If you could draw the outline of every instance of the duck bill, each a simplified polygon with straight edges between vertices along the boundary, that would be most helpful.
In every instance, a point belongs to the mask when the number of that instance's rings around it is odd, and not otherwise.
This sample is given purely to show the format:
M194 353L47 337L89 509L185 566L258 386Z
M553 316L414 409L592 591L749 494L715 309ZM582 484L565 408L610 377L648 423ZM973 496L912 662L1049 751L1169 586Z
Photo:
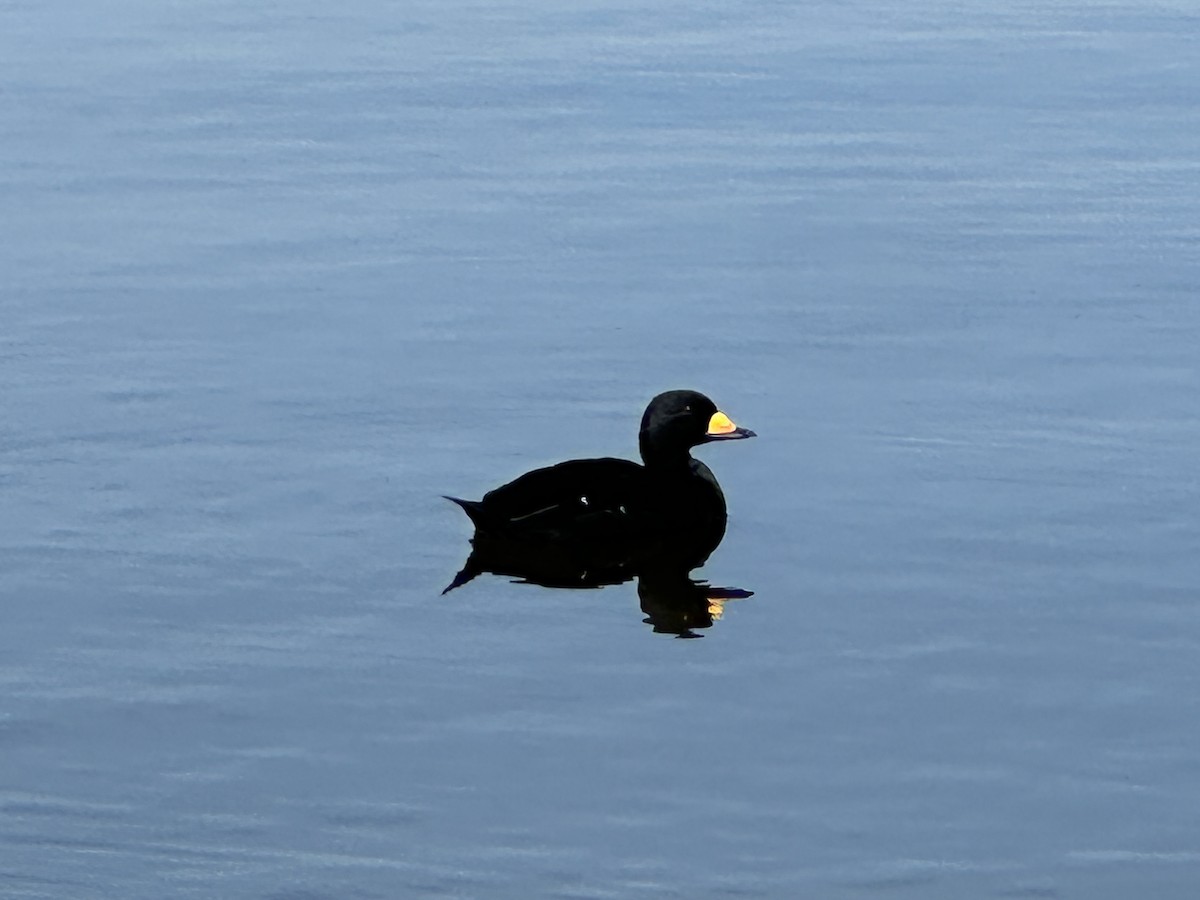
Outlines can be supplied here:
M723 412L717 411L710 419L704 440L708 442L723 440L734 440L755 437L756 433L748 429L737 426Z

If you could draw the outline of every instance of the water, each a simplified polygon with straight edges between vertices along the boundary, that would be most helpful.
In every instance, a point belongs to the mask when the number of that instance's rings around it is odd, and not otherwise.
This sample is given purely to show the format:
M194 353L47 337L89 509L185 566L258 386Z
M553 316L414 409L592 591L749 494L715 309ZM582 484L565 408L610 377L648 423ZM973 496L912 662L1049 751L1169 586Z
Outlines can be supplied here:
M0 335L0 597L0 896L17 898L766 897L1190 897L1200 876L1197 447L1198 248L1196 11L1183 2L987 5L660 3L648 10L606 4L112 3L5 3L0 34L0 268L5 274ZM698 640L678 641L645 625L633 585L567 593L484 578L440 599L467 550L467 520L438 494L473 496L532 467L576 456L633 455L642 405L672 386L703 389L758 439L701 450L730 497L730 533L700 575L751 590Z

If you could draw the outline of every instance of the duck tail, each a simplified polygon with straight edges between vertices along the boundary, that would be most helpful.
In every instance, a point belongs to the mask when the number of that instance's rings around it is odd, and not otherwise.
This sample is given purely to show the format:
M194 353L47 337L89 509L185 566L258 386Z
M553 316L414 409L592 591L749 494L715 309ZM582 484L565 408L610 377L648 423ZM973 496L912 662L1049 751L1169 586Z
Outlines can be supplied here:
M447 495L441 495L446 499L456 504L462 508L471 520L478 529L486 523L487 518L481 501L466 500Z

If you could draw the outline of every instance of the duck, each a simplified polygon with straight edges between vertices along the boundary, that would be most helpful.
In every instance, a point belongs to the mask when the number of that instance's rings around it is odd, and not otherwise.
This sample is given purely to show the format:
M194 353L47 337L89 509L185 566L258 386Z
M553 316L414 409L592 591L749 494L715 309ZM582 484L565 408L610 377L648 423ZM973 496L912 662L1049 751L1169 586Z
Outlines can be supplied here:
M648 403L641 420L638 441L642 463L616 458L575 459L530 471L474 500L443 495L464 510L476 529L472 543L478 552L490 545L509 552L514 546L544 548L588 560L600 559L633 570L633 559L644 550L661 556L666 548L675 548L690 567L701 565L724 537L727 520L726 498L709 466L690 455L695 446L754 437L757 433L734 423L710 398L695 390L673 390L658 394Z

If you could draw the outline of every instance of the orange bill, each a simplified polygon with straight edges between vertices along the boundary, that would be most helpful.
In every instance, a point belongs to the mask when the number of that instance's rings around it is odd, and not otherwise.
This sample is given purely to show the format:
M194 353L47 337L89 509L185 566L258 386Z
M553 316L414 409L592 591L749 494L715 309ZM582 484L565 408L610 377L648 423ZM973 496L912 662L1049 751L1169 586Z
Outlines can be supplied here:
M717 411L710 419L707 431L707 435L720 435L732 433L737 429L734 423L722 411Z
M705 436L706 441L742 438L755 436L754 432L737 426L728 416L721 411L717 411L710 418Z
M730 434L736 430L736 426L728 416L721 411L717 411L710 419L707 431L707 435L719 435Z

